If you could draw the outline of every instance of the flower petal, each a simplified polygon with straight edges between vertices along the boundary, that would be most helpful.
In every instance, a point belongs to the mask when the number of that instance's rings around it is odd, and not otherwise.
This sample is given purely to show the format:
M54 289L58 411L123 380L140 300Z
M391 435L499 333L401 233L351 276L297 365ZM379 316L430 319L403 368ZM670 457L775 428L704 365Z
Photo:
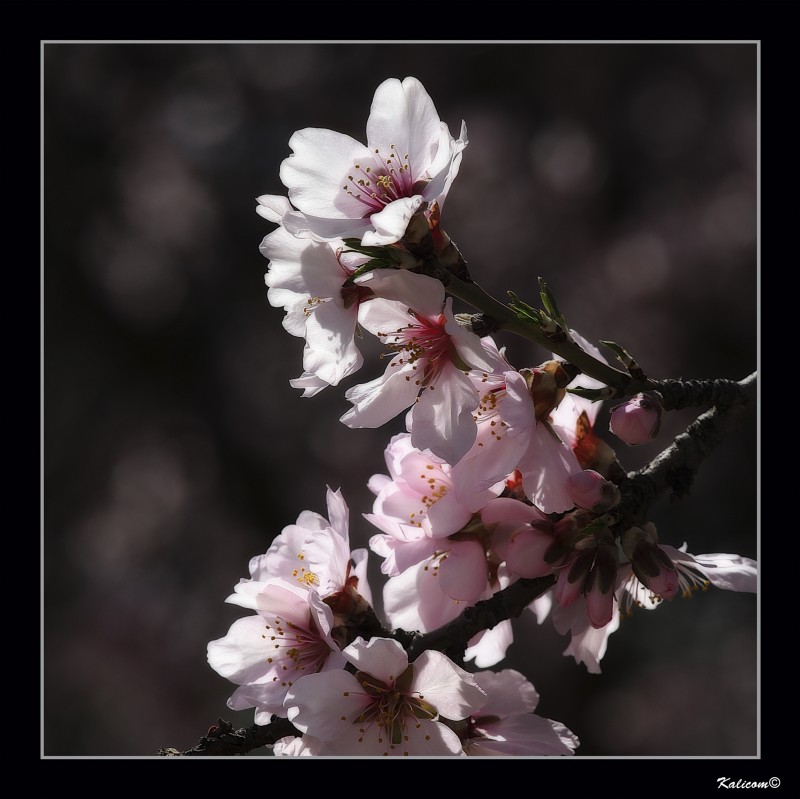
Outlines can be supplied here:
M458 666L442 653L432 650L426 650L413 662L413 678L408 692L416 694L435 707L441 716L453 720L463 719L478 711L486 701L486 694L478 685L473 676Z
M363 205L343 189L354 169L354 164L361 160L368 160L372 156L364 145L347 135L321 128L306 128L293 133L288 145L294 152L282 162L280 169L280 179L288 189L289 198L293 205L304 213L332 219L357 219L363 216Z
M376 638L366 641L358 636L350 645L343 650L345 657L360 670L375 677L390 686L408 668L408 657L401 644L393 639Z
M440 374L434 385L429 385L423 392L413 410L412 444L420 450L427 449L453 466L469 451L476 438L476 426L472 413L478 404L478 395L470 380L455 365L448 361L443 364Z
M404 236L410 220L414 213L419 210L423 200L421 195L400 198L388 204L380 211L371 215L370 220L374 230L369 230L362 236L362 245L367 246L377 246L393 244L398 241Z

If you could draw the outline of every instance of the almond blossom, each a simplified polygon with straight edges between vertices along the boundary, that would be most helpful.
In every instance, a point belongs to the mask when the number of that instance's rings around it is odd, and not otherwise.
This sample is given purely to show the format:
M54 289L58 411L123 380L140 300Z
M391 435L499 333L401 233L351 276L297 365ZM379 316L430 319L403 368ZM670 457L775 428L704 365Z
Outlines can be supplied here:
M305 128L294 133L289 142L292 153L281 165L280 177L296 210L292 209L286 198L270 195L259 197L257 211L272 221L279 221L293 235L317 240L356 237L365 245L387 245L401 240L412 216L426 203L441 208L459 169L463 149L467 146L466 128L463 121L459 139L452 137L446 124L440 120L432 101L419 80L408 76L403 81L393 78L380 83L375 93L366 127L367 141L366 146L347 135L320 128Z
M354 407L340 418L349 428L379 427L411 405L411 443L419 450L428 449L449 464L456 464L475 442L476 428L473 412L478 404L478 393L466 373L471 369L491 368L479 337L456 322L453 316L451 297L444 301L444 290L440 283L433 281L427 294L416 298L412 307L391 301L368 303L358 321L395 353L382 376L370 382L352 387L345 394Z
M284 715L283 702L287 692L298 678L310 673L342 668L345 661L332 637L333 613L322 601L317 593L301 589L280 580L271 580L260 584L257 593L249 594L251 608L258 613L235 621L225 637L208 643L208 663L216 672L240 686L228 700L228 706L235 710L256 707L256 723L267 724L273 714Z
M475 442L454 470L464 496L485 490L517 469L521 474L525 493L534 504L546 513L563 512L574 506L566 489L566 480L571 474L582 470L570 446L570 426L574 427L577 418L572 405L556 422L549 414L555 408L554 401L544 404L534 398L534 394L544 393L538 384L544 376L550 379L546 369L558 368L546 366L519 371L512 367L490 338L481 340L491 366L487 371L473 370L468 374L480 398L473 416L477 429ZM548 388L546 393L552 395L555 388Z
M484 704L486 696L473 677L441 653L429 650L424 652L410 665L404 647L392 639L374 638L369 641L358 638L342 652L356 670L355 675L343 670L314 674L298 680L285 696L286 715L296 728L325 744L316 752L327 755L388 756L447 755L462 755L461 740L441 719L457 721L467 718Z
M264 581L276 578L309 590L314 590L324 599L342 590L349 583L356 583L358 591L367 602L371 604L371 594L366 577L367 550L363 549L349 550L349 510L340 490L334 491L327 487L328 519L313 511L302 511L295 524L287 525L273 541L266 553L252 558L249 565L251 579L242 579L235 587L235 592L227 601L250 608L251 601L248 597L258 593Z
M373 475L368 485L376 495L372 514L364 514L365 518L386 533L372 538L369 547L385 558L382 570L385 574L396 575L407 566L432 553L434 546L432 539L444 538L462 529L479 509L502 490L501 484L467 497L456 489L452 476L452 468L445 462L428 451L420 451L411 444L411 435L404 433L393 437L385 451L385 458L389 475ZM420 554L415 561L409 545L413 545ZM423 541L431 542L428 547Z
M259 250L271 262L265 277L268 300L272 306L286 309L283 326L291 335L306 338L303 359L304 374L292 383L312 395L328 385L337 385L341 380L359 369L364 360L355 343L361 305L378 297L408 303L425 296L436 282L431 278L402 269L377 269L360 276L357 271L368 259L364 256L345 249L342 241L320 242L298 239L280 227L263 239ZM308 378L315 379L310 387Z

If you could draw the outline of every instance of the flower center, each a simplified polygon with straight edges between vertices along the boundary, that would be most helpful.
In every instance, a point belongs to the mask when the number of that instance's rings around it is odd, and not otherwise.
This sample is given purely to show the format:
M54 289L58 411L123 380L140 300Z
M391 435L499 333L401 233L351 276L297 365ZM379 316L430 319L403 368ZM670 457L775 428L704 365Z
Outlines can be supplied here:
M289 671L316 673L321 669L331 651L329 647L316 630L313 621L309 615L309 629L304 629L291 622L275 616L272 624L265 624L266 633L261 635L268 643L268 652L267 663L275 665L272 667L288 674L272 677L273 682L281 681L281 686L292 687L293 681L288 679ZM284 675L287 679L283 680Z
M428 463L425 468L429 472L418 475L427 485L420 499L421 505L418 512L410 512L409 522L411 526L420 527L431 507L448 493L451 483L444 473Z
M498 405L506 395L505 383L490 389L480 397L478 406L472 414L477 426L477 446L482 447L494 441L501 441L505 436L508 430L508 425L501 417ZM486 382L489 376L484 372L482 382Z
M411 723L419 729L421 719L434 719L437 715L437 710L420 695L407 694L395 684L388 685L376 678L358 671L355 675L366 695L373 701L351 720L358 725L359 736L358 743L363 742L365 737L377 735L377 743L387 745L387 750L382 754L389 755L391 751L403 746L403 755L409 754L404 745L408 743L409 739L406 729Z
M397 199L414 196L413 182L407 153L401 157L393 143L388 150L381 152L380 148L375 148L368 163L365 159L354 163L352 172L348 176L341 190L364 206L364 217L371 215Z
M303 566L301 566L292 570L292 577L296 579L298 583L305 587L314 587L319 586L319 577L313 572L307 569ZM305 556L302 552L297 555L298 560L303 561L305 560Z
M418 387L434 389L434 384L446 361L452 360L453 349L450 337L445 331L446 316L442 313L433 321L410 310L416 321L391 333L380 332L377 334L391 350L397 354L389 366L396 367L410 366L412 372L419 373L414 381ZM405 376L406 381L411 381L414 376L410 374Z

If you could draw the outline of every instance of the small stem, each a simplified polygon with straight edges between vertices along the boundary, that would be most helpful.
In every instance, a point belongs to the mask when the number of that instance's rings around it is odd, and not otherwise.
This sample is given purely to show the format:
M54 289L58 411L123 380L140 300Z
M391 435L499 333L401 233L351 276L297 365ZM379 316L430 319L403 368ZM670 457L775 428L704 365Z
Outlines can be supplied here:
M578 368L585 374L600 381L616 390L619 397L635 394L645 389L647 384L635 380L629 375L598 360L586 352L575 343L568 340L555 340L535 324L519 318L513 310L485 292L478 284L462 280L447 272L442 278L447 292L469 304L493 320L497 329L503 329L533 341L557 354Z

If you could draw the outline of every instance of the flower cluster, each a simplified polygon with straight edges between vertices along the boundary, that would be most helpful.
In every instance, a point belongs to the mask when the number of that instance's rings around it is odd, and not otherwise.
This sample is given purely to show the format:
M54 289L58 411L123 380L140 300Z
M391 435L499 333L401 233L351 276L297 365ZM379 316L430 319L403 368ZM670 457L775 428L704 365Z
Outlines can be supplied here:
M504 660L514 632L508 617L468 641L459 663L429 647L411 661L409 641L453 622L467 609L522 581L541 581L529 606L541 624L549 616L558 632L572 636L565 653L595 673L622 615L712 585L733 591L756 590L756 563L732 554L693 555L659 542L655 527L624 508L623 493L629 478L593 428L604 399L620 395L588 372L614 374L598 349L567 325L550 294L542 292L546 313L524 306L523 317L539 326L548 343L567 342L575 363L556 353L534 366L516 368L481 325L456 313L447 288L466 265L441 225L442 210L468 141L464 124L455 140L418 79L387 80L375 91L364 143L326 129L308 128L293 134L280 174L288 196L259 196L257 212L278 227L261 242L270 305L284 309L283 328L305 341L301 376L290 382L308 398L354 374L365 363L355 341L366 330L388 350L383 373L344 392L352 406L340 419L347 426L377 428L405 411L406 431L393 436L385 450L386 471L368 480L375 501L364 517L376 530L368 548L381 559L383 622L375 612L366 574L367 549L349 550L349 512L340 491L327 490L327 518L306 510L274 539L266 553L250 560L250 578L241 580L228 600L254 613L233 623L227 635L207 645L210 666L238 686L228 702L232 709L254 708L257 725L287 718L297 734L276 742L273 753L285 756L572 755L579 741L563 724L534 715L539 694L523 675L511 669L489 671ZM628 444L642 443L657 435L662 409L656 400L641 393L613 410L610 430ZM642 370L619 346L608 342L640 383Z

